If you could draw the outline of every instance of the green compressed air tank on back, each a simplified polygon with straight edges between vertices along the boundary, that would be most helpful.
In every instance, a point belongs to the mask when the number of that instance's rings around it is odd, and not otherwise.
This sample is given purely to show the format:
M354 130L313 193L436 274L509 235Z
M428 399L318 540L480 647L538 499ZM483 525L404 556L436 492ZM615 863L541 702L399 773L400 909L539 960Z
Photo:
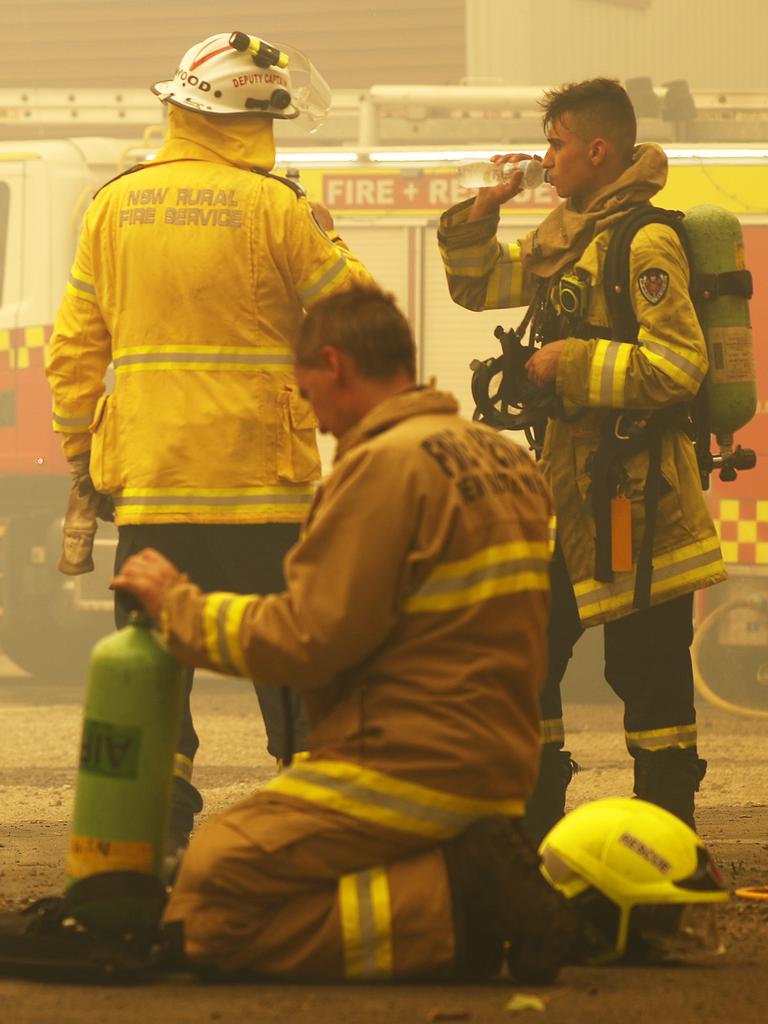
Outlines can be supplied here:
M184 671L150 626L150 620L138 613L133 613L130 625L101 639L93 648L84 716L74 811L67 858L67 885L97 874L130 871L162 878L174 756L179 733L184 686ZM101 924L130 923L131 908L117 901L92 909L92 916Z
M705 383L710 432L715 435L722 450L729 451L733 448L733 434L748 423L755 414L757 398L752 336L748 302L751 286L746 293L737 293L744 283L725 280L708 285L705 277L701 288L697 289L697 308L707 341L710 366ZM691 248L696 275L722 275L745 271L743 236L740 223L734 214L718 206L705 204L691 208L685 215L684 224ZM728 293L732 288L737 294Z

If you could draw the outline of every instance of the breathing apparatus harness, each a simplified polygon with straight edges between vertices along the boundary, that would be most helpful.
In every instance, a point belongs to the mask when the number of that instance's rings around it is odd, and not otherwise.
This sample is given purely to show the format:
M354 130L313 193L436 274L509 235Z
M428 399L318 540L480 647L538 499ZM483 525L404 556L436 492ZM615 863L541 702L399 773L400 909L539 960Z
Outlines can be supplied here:
M472 394L476 406L474 418L498 429L523 430L536 459L540 457L547 420L566 417L553 385L539 389L528 380L524 365L538 348L559 338L603 339L638 344L638 325L630 299L630 246L637 231L650 224L665 224L677 233L691 269L691 296L698 314L701 302L727 294L749 299L753 291L750 271L736 270L719 274L697 274L681 213L644 204L630 210L613 231L605 258L603 285L612 327L590 324L586 318L589 284L567 267L552 278L541 279L521 325L509 331L497 326L495 333L502 345L502 356L472 362ZM694 443L703 490L708 488L710 472L719 467L722 480L735 480L737 470L755 466L755 452L738 448L726 456L713 456L710 450L710 426L704 387L694 400L654 411L616 410L604 418L601 440L590 461L592 509L596 528L594 578L601 582L614 581L615 547L612 525L612 501L622 495L626 479L624 460L639 450L647 450L649 459L644 492L645 521L637 562L633 609L646 608L650 603L653 541L659 501L664 483L661 472L662 438L668 429L684 429ZM522 342L530 324L529 343Z

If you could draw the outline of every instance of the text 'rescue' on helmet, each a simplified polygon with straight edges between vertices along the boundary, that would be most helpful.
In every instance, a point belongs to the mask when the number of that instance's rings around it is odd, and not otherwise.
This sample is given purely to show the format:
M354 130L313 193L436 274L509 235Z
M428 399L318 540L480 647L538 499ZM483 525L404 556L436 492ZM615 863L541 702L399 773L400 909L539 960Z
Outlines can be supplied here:
M721 951L714 906L728 899L727 891L706 847L692 829L663 808L638 799L608 798L581 805L558 822L541 842L542 872L549 882L570 899L585 924L590 925L593 948L581 951L588 962L597 963L625 958L634 961L697 960Z
M192 46L184 55L172 80L157 82L151 89L162 101L208 115L234 115L292 119L304 113L316 124L322 121L330 108L331 94L327 83L302 52L282 44L273 44L242 32L233 32L214 35Z

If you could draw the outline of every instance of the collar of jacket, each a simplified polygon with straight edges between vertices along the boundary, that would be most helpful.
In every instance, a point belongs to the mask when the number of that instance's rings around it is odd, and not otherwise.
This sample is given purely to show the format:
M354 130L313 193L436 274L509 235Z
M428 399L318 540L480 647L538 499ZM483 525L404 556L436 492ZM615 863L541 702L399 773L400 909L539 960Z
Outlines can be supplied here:
M541 277L548 278L579 257L594 236L617 222L632 208L649 200L666 184L668 163L665 152L654 142L635 147L633 162L619 177L595 194L584 209L577 210L570 199L562 203L548 215L534 232L521 241L521 258L528 271Z
M168 134L153 163L157 163L188 159L227 163L249 170L254 168L270 172L275 162L275 146L272 118L229 116L209 117L168 104Z
M457 400L451 394L439 391L432 387L418 387L402 392L379 403L339 439L336 455L336 461L353 448L407 419L422 415L456 414L459 408Z

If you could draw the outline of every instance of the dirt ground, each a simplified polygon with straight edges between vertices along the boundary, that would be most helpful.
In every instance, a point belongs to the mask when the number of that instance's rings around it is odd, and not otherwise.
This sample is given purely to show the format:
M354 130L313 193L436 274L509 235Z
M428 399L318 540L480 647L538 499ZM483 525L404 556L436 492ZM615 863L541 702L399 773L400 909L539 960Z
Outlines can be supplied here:
M722 911L721 924L727 952L710 966L649 968L568 968L552 989L520 989L505 981L479 987L391 986L204 986L179 976L137 988L88 988L0 979L0 1021L16 1024L126 1024L131 1022L183 1024L210 1021L374 1024L453 1020L482 1024L517 1021L549 1024L632 1024L654 1018L660 1024L743 1024L766 1020L765 991L768 974L768 902L747 902L736 897ZM75 763L80 727L82 686L65 683L44 688L0 663L0 908L16 908L39 896L61 891L64 853L75 784ZM698 817L700 833L711 846L730 886L768 883L768 722L730 716L702 705L700 713L701 752L710 765L700 796ZM206 815L214 812L257 786L272 774L253 692L246 683L203 676L195 688L195 716L202 743L196 763L196 781L206 798ZM570 704L565 711L572 754L583 767L571 786L571 805L602 796L630 794L631 772L622 740L620 705L615 703ZM544 1009L513 1012L506 1005L520 991L541 996Z

